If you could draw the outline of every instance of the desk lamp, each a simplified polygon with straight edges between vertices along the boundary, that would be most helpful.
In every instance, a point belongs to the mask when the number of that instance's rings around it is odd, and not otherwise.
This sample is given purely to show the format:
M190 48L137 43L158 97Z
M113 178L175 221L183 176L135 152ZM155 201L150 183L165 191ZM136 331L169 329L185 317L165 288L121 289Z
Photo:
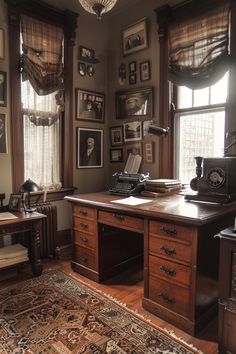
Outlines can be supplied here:
M40 189L39 188L35 182L34 182L29 178L24 182L20 188L20 193L27 193L28 197L28 207L26 207L25 203L25 199L23 200L23 204L25 212L30 213L36 211L36 208L31 208L30 205L30 192L36 192Z

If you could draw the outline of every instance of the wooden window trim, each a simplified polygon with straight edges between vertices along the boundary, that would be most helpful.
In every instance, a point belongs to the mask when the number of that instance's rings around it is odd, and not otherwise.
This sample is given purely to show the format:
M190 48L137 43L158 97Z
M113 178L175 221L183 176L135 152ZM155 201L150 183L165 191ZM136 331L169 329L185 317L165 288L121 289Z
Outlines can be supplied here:
M50 23L59 25L64 28L64 70L65 102L65 110L62 119L62 179L63 187L73 187L73 175L71 171L73 167L73 144L72 146L73 137L73 49L75 37L75 30L77 26L77 14L69 10L61 11L41 1L35 0L5 0L8 5L9 35L10 40L9 45L10 72L11 102L10 110L11 122L12 146L12 165L13 187L13 192L17 192L24 181L24 165L23 142L23 126L21 117L22 113L21 108L21 88L19 64L20 56L20 15L23 13L33 17Z

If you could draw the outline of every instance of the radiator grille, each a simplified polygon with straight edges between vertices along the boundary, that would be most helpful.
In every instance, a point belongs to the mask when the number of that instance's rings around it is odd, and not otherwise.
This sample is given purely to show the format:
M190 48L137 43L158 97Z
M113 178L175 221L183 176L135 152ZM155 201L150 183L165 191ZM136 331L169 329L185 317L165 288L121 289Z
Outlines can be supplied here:
M54 205L49 204L51 203L42 203L44 204L40 204L36 205L37 211L38 212L47 216L47 218L43 219L42 222L42 228L40 244L41 250L41 257L43 258L54 257L55 255L55 247L57 228L57 207Z

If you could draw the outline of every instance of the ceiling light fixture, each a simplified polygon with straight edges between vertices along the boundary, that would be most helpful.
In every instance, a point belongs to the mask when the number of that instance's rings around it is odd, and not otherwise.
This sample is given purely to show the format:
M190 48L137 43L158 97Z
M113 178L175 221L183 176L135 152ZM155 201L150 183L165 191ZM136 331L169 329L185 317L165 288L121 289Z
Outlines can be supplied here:
M115 5L117 1L118 0L79 0L80 3L85 10L93 14L96 14L98 19L101 19L102 15L105 13L109 12Z

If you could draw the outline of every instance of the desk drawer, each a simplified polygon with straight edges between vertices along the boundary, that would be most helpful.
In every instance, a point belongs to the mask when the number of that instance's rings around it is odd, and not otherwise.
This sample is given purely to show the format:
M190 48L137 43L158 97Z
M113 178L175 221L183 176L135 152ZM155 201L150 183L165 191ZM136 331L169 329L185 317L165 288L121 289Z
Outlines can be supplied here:
M91 208L79 205L74 205L73 210L73 212L74 216L79 217L81 217L95 220L96 218L96 210L95 208Z
M94 221L88 220L85 218L78 217L74 216L74 229L79 231L93 233L91 234L95 234L97 226L97 223Z
M183 261L188 264L190 264L191 263L192 247L184 244L173 241L163 238L151 236L149 242L149 253L167 258L168 259L173 259L181 261Z
M189 287L190 283L190 279L191 273L190 267L173 262L158 257L150 256L149 257L149 274L153 277L160 277L164 278L169 281L173 281L175 283L185 285L183 286Z
M96 239L94 235L87 233L74 230L74 241L77 245L88 248L95 250L96 248Z
M149 298L153 301L163 306L168 309L187 317L189 316L189 307L190 301L189 299L190 295L189 290L160 279L161 278L155 278L151 276L149 278Z
M132 229L136 232L142 233L144 229L144 223L143 219L129 216L114 212L115 213L110 212L100 211L98 213L99 222L106 224L117 226L122 228L123 227L127 227L128 229Z
M74 246L75 248L75 262L91 269L96 270L97 270L96 263L96 255L94 251L87 248L81 247L75 244Z
M186 241L186 243L192 243L192 239L194 236L195 232L195 228L193 227L188 227L172 224L155 221L150 221L149 226L149 230L150 234L169 238L170 239L174 239L179 240Z

